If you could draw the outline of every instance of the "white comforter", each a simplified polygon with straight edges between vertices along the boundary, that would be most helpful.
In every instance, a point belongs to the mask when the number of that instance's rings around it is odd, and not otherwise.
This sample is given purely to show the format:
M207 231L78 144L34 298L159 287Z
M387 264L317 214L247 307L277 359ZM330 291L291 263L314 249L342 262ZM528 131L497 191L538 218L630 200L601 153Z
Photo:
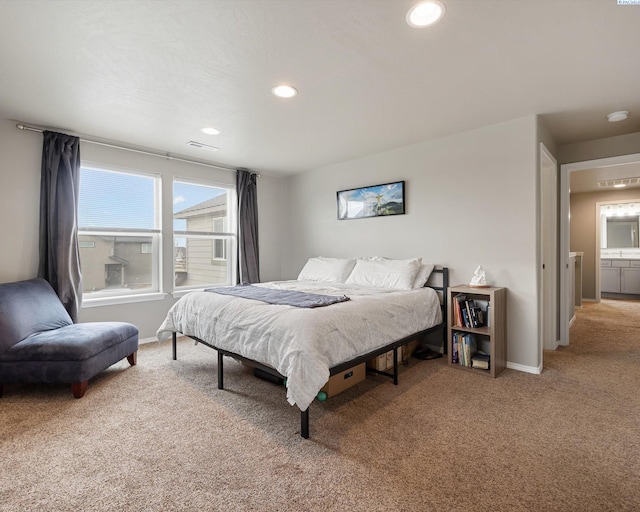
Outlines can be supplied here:
M282 281L259 284L266 287L296 290L328 295L347 295L352 300L328 306L308 309L284 305L272 305L259 301L205 292L192 292L184 296L172 307L157 333L159 341L168 339L174 331L199 338L217 347L231 351L274 368L287 379L287 400L305 411L330 376L329 369L338 364L440 323L442 319L439 298L432 288L404 291L304 281Z

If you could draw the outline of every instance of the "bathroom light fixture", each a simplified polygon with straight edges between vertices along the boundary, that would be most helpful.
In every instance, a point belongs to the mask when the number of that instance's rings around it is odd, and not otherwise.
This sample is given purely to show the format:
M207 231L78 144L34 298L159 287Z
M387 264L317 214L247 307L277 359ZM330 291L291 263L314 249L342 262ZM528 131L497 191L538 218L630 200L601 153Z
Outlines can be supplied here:
M618 111L608 114L607 117L608 121L614 123L612 122L617 122L622 121L627 119L628 117L629 112L627 111Z
M599 181L598 180L597 184L599 188L610 188L612 187L617 188L621 188L627 186L640 185L640 177L631 177L629 178L622 178Z
M204 127L201 129L201 133L202 132L209 135L216 135L220 134L220 131L215 128L211 127Z
M281 98L289 98L293 97L297 95L297 90L293 87L289 85L282 84L280 85L274 86L271 90L274 95Z
M432 25L439 21L444 16L445 10L444 4L438 0L426 0L414 5L408 12L406 16L406 20L409 25L416 28L420 28Z

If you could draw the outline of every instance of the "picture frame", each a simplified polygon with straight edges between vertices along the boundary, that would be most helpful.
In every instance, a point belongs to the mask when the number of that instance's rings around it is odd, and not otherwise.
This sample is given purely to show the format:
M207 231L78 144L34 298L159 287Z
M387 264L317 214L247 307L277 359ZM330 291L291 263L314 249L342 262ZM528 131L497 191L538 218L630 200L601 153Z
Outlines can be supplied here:
M405 181L397 181L389 183L343 190L337 192L337 209L338 219L341 220L387 216L405 214Z

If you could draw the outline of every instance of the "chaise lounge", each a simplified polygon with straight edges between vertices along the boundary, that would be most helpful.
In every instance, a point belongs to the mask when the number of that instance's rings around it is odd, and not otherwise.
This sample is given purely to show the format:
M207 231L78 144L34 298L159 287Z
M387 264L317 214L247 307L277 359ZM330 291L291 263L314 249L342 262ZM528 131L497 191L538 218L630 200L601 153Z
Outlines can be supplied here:
M126 357L131 366L137 363L138 330L134 325L122 322L100 322L74 323L49 283L43 279L38 278L19 282L0 284L0 398L5 384L18 383L64 383L71 384L73 396L80 399L87 389L89 379Z

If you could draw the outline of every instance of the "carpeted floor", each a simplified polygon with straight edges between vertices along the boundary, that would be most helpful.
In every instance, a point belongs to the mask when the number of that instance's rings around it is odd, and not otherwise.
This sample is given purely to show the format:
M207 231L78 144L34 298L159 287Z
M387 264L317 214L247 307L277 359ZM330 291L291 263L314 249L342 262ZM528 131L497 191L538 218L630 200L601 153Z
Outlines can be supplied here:
M83 399L73 399L67 386L6 386L0 405L0 511L334 511L640 511L640 303L607 301L585 304L571 330L571 345L545 354L544 372L539 376L507 369L495 380L446 366L445 360L415 361L402 370L399 386L376 376L326 402L311 406L311 440L299 437L299 410L286 404L284 389L253 377L249 369L231 360L225 364L225 391L217 390L215 351L187 340L179 342L179 361L172 361L170 343L142 345L135 368L122 361L92 381Z

